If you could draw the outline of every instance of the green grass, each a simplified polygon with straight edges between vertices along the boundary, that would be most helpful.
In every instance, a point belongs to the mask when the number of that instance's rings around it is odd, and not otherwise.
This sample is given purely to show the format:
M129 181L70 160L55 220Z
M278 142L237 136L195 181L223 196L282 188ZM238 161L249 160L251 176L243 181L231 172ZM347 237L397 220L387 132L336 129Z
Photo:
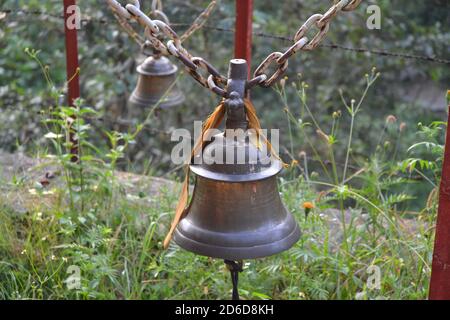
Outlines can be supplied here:
M390 130L395 121L390 117L375 149L360 157L352 149L353 126L358 120L367 92L379 76L374 69L366 78L367 84L359 101L342 99L351 123L349 134L340 132L341 113L332 112L330 127L316 120L307 103L307 84L295 85L300 100L298 105L287 103L283 82L279 91L289 123L289 137L304 141L305 149L297 158L291 149L292 164L279 179L280 191L285 203L300 225L302 232L301 239L292 249L272 257L245 261L240 281L240 294L243 299L426 299L428 290L433 239L433 229L436 213L436 191L442 159L439 138L442 134L442 122L420 127L420 141L413 146L411 153L425 146L431 148L431 158L424 160L420 152L405 160L399 160L398 148L402 130ZM131 196L116 177L116 164L151 117L152 111L144 122L128 133L105 133L109 140L109 151L100 150L89 142L90 127L87 119L96 113L78 102L75 109L61 106L43 112L49 145L40 151L41 157L48 159L58 170L62 183L46 188L16 176L11 181L2 181L0 199L0 299L228 299L231 295L231 282L223 261L194 255L172 244L166 251L161 248L177 202L177 193L165 186L157 194L149 195L143 190L134 190ZM419 210L408 210L408 205L415 195L407 187L415 182L413 175L419 175L423 180L420 192L430 194ZM79 139L79 163L71 163L69 132L75 132ZM27 211L19 212L7 198L8 194L24 195ZM70 287L71 265L80 269L80 288ZM314 202L315 207L306 217L303 202ZM338 149L344 150L343 167L335 160ZM132 200L136 198L150 197L151 205ZM375 275L379 275L379 287L374 285ZM69 120L74 116L78 119L71 126ZM38 53L30 52L36 60ZM54 91L55 100L60 92ZM300 120L293 115L300 113Z
M172 192L164 191L157 199L158 207L152 208L133 205L122 195L113 210L107 211L93 207L83 212L72 212L62 205L56 204L48 209L41 208L36 202L35 209L25 214L17 214L3 207L0 212L0 298L7 299L229 299L231 292L231 282L223 261L193 255L173 245L166 251L162 250L162 243L176 200ZM240 292L243 299L353 299L357 298L426 299L427 293L432 245L431 233L425 224L433 219L425 213L415 218L418 230L414 233L381 224L381 213L377 218L380 225L374 225L369 218L366 223L347 225L348 248L344 250L335 238L336 234L327 221L328 216L321 213L325 206L318 205L306 220L301 204L315 196L315 192L301 179L284 183L282 189L285 202L300 224L303 233L300 241L290 250L278 255L262 259L245 261L245 269L240 278ZM71 291L64 281L71 275L66 272L70 265L77 265L81 271L81 289ZM381 287L377 289L367 289L368 266L377 265L381 272ZM354 219L362 214L360 210L352 210L351 214ZM145 212L145 219L137 218L140 212Z

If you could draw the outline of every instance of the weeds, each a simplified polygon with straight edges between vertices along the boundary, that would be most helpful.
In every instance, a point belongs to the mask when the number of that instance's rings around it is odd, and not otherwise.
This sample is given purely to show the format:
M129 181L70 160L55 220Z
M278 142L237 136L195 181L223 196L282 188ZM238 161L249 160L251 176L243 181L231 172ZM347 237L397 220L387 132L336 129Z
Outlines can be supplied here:
M371 289L364 287L364 271L383 260L382 270L396 271L400 278L420 279L419 284L414 281L417 291L411 293L411 297L425 297L426 292L431 248L430 231L435 211L426 211L432 214L425 217L423 212L413 213L414 219L408 219L406 204L415 197L404 188L414 181L404 174L405 168L413 170L416 163L422 164L422 169L431 169L436 166L425 160L410 159L403 163L396 160L404 124L400 124L397 130L396 144L393 148L388 139L394 138L390 135L390 129L398 120L392 115L388 116L378 144L369 157L365 159L352 156L354 129L358 114L363 111L364 101L367 97L370 88L381 75L374 68L366 77L366 85L359 101L352 99L348 102L341 90L340 94L342 103L349 116L350 124L347 139L339 138L339 122L343 116L339 110L332 112L331 132L326 134L323 125L315 118L308 105L307 98L308 85L304 82L294 86L300 101L300 110L295 110L289 106L286 96L286 87L283 83L276 89L283 103L290 122L296 126L299 135L298 139L303 139L314 156L311 160L318 162L323 172L321 176L329 180L314 180L307 176L307 151L299 152L304 164L303 173L297 180L303 181L301 188L317 188L322 189L315 201L318 208L338 207L339 217L334 214L336 210L323 212L322 228L329 228L326 223L329 219L339 220L339 227L342 233L332 255L334 268L333 273L336 285L327 297L340 299L357 298L374 298L367 292ZM345 141L345 159L342 170L338 170L335 153L341 141ZM428 142L414 145L409 150L413 150L424 145L435 150L434 156L441 157L443 150L438 143ZM386 287L374 290L384 297L396 297L395 289L391 289L382 281ZM417 267L406 271L392 267L399 263ZM436 136L436 130L423 129L431 140ZM312 294L321 299L327 296L320 290L314 290ZM320 149L320 144L314 143L311 135L315 132L324 149ZM328 230L322 230L321 236L329 242L329 234ZM412 234L411 226L422 230L420 234ZM321 252L321 257L328 257L330 252ZM322 247L329 248L331 243L321 243ZM294 185L294 181L287 181L284 185ZM296 119L294 112L300 115L300 119ZM420 172L426 180L430 180L426 175ZM351 165L354 172L349 175ZM430 127L443 125L436 123ZM307 230L312 226L303 226ZM356 165L351 164L351 158ZM437 203L434 198L431 203ZM437 181L436 175L432 180Z
M435 188L438 184L442 150L439 140L443 123L419 126L421 138L427 139L412 146L409 151L417 156L401 161L400 141L403 128L398 127L394 137L391 129L398 123L390 119L386 124L377 147L369 152L369 157L358 156L353 150L355 124L364 110L364 102L379 76L375 69L366 78L366 85L359 100L347 102L344 92L340 93L345 114L338 110L332 111L330 127L318 121L309 107L306 82L293 86L299 98L299 105L289 105L286 93L286 79L278 89L287 116L290 141L288 152L295 164L281 180L281 191L285 202L301 226L303 234L300 240L291 250L273 257L245 262L240 284L240 293L243 299L424 299L427 295L431 256L432 228L436 210ZM11 183L18 193L34 189L35 196L28 212L21 214L8 207L7 203L0 204L0 299L224 299L230 297L231 287L228 273L222 261L192 255L172 244L167 252L162 250L162 241L176 201L176 194L168 185L149 197L143 187L131 192L117 180L116 164L151 117L152 110L146 120L130 133L105 132L108 147L94 146L89 141L91 128L89 122L97 113L78 100L74 108L63 106L59 99L62 90L56 90L47 69L37 58L37 52L29 52L41 66L55 101L54 107L43 112L43 123L48 131L45 137L50 145L40 153L53 164L63 181L52 189L44 185L37 187L15 176ZM419 174L433 190L425 209L418 211L407 211L407 204L414 196L404 187L413 182L413 173ZM80 270L79 286L69 286L72 267ZM380 270L379 286L370 281L370 270ZM79 162L72 161L73 140L71 136L76 138ZM335 160L338 148L345 150L343 166ZM305 141L305 150L295 150L293 139ZM421 157L420 150L431 149L433 156L427 160ZM345 120L350 122L349 132L343 134L340 125ZM44 205L43 199L51 195L50 205ZM387 139L397 141L392 146Z

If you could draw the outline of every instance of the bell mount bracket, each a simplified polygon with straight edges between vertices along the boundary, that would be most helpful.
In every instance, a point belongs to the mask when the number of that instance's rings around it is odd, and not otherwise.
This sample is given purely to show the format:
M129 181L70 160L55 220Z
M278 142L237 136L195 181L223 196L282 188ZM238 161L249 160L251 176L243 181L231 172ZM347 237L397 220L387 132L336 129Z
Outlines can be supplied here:
M242 59L231 59L229 66L229 70L227 88L227 95L229 97L225 100L225 104L227 111L226 129L239 129L248 130L248 123L245 110L244 99L246 95L246 87L248 76L248 64L246 60Z

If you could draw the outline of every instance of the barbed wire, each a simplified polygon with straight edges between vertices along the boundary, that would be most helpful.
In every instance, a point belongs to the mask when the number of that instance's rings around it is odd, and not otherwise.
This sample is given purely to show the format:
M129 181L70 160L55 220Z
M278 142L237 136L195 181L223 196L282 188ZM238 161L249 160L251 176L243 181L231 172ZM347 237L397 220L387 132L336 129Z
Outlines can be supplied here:
M59 19L64 19L64 15L62 14L57 14L39 10L31 10L19 9L15 10L11 9L0 9L0 16L1 14L10 15L12 14L17 15L41 15L49 17L51 17ZM95 22L103 24L107 24L111 21L109 19L88 17L89 18L84 18L80 19L80 22L84 23ZM1 15L0 17L0 22L1 20Z
M391 51L380 49L374 49L358 47L353 47L329 43L318 45L318 48L326 48L361 53L367 53L380 56L400 58L400 59L415 60L440 64L450 65L450 60L438 57L416 54L411 54ZM17 10L7 9L1 9L0 14L11 15L9 14L22 15L41 15L60 19L64 19L65 16L37 10L25 10L21 9ZM294 40L292 37L264 33L262 32L253 32L253 36L263 38L273 39L283 41L290 42ZM94 23L106 24L112 21L106 18L100 18L88 17L80 19L81 23L85 24L93 22ZM231 28L226 28L207 25L203 25L203 29L226 33L234 34L235 30ZM171 23L172 27L189 28L192 24L184 23Z
M358 47L354 47L346 46L330 43L326 44L322 44L317 47L322 48L327 48L336 49L355 52L360 53L368 53L376 55L396 57L405 59L418 60L437 63L450 65L450 60L437 57L415 54L411 54L396 52L389 51L380 49L373 49ZM261 32L253 32L253 36L278 40L289 42L293 41L294 39L289 37L278 35L268 34ZM229 28L225 28L210 26L207 25L202 28L221 32L234 33L236 30ZM186 24L174 24L174 26L184 27Z
M330 29L331 22L341 13L356 10L363 0L340 0L335 2L324 14L319 13L313 14L301 25L295 34L292 45L285 51L274 51L267 56L259 65L256 69L253 75L255 80L262 77L266 78L258 81L258 85L265 88L273 86L284 74L288 67L290 58L300 52L312 51L319 46L326 36ZM275 70L272 72L268 72L270 66L275 65ZM311 38L308 38L310 33L315 35Z

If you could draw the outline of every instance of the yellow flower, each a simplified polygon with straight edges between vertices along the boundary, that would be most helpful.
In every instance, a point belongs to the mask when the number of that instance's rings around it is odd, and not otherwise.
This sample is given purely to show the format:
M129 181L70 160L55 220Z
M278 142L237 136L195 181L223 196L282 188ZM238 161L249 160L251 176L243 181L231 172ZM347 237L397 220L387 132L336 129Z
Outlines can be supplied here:
M303 207L304 209L308 209L310 210L316 207L314 205L312 202L305 202L303 203Z
M305 219L307 219L308 215L309 214L311 210L315 208L314 204L311 202L305 202L303 203L303 207L305 210Z

